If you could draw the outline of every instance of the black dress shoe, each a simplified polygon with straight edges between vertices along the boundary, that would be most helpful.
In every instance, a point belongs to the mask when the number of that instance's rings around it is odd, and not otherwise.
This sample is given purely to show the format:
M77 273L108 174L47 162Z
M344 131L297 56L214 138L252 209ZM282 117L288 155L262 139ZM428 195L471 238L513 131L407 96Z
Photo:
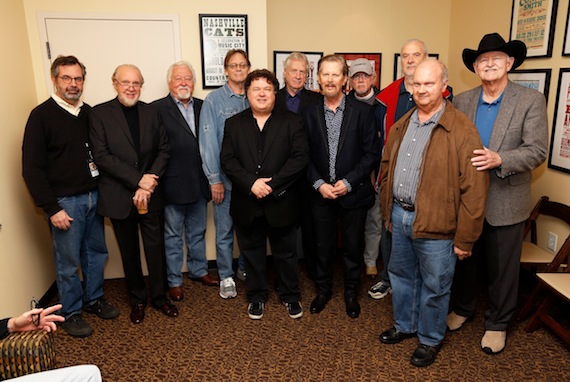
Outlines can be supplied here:
M325 307L330 298L331 297L325 296L327 295L318 294L314 300L312 302L310 306L310 311L312 314L316 314L321 312Z
M400 342L405 339L414 337L418 334L414 333L405 333L399 332L394 326L380 334L379 338L382 343L389 344L395 344Z
M134 324L140 324L143 320L145 316L145 304L139 304L132 306L132 307L130 315L131 322Z
M420 344L416 349L412 355L411 359L411 363L415 366L419 367L423 367L431 365L434 361L441 346L434 347L426 345Z
M177 317L179 314L177 307L168 300L166 302L159 307L156 308L160 310L161 312L167 316L172 317Z
M358 318L360 313L360 306L358 302L356 297L346 297L345 300L346 311L347 315L351 318Z

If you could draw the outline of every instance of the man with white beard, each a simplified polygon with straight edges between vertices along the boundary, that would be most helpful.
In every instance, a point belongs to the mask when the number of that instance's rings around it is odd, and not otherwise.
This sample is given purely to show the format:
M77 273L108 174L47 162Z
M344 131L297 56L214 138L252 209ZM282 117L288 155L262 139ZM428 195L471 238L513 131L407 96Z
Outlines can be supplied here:
M206 256L205 237L207 214L207 204L211 197L208 181L203 171L198 142L198 125L203 100L192 97L195 81L195 71L188 61L180 61L171 65L167 73L167 78L170 94L152 104L158 109L171 146L169 159L163 181L165 192L165 243L167 274L170 298L178 302L184 298L181 268L184 260L183 245L183 227L186 240L188 274L190 279L198 281L208 286L218 286L218 278L208 273L208 264Z

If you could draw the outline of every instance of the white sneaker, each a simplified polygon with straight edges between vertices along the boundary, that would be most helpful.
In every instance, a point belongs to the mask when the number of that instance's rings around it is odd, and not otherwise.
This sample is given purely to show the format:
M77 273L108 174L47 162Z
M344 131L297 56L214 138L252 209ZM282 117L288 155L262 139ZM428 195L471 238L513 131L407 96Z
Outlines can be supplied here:
M381 280L370 288L368 292L369 297L376 300L382 299L390 293L392 293L392 289L390 285Z
M220 281L220 293L219 291L220 296L224 299L235 298L237 295L236 285L232 277L229 277L224 279Z

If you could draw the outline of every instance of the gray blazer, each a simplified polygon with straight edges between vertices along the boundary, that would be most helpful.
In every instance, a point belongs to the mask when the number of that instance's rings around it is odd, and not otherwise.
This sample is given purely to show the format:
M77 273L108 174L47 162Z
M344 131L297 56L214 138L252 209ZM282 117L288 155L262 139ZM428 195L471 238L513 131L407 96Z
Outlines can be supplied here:
M502 159L502 164L500 168L489 171L490 179L489 191L486 206L486 221L493 226L504 226L519 223L527 219L532 208L531 189L532 170L539 166L546 159L548 140L548 128L546 104L544 95L537 91L526 88L509 81L504 93L498 114L491 133L488 149L499 153ZM453 101L455 107L466 114L474 123L482 88L481 86L458 95Z

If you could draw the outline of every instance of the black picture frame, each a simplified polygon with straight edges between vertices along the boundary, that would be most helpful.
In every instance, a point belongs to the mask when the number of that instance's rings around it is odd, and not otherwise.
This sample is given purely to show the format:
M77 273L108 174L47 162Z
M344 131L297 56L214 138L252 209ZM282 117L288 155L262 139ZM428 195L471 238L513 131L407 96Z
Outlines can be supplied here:
M549 92L551 75L552 69L526 69L522 70L520 69L518 70L511 70L508 74L509 79L514 82L520 85L530 88L534 89L544 94L547 101Z
M300 52L306 55L309 62L309 72L305 84L305 88L314 91L320 91L317 79L318 62L323 56L323 52ZM285 59L295 51L280 51L273 51L273 71L280 84L279 88L283 88L285 84L283 76L284 64Z
M525 43L527 47L527 58L551 57L553 45L557 10L558 8L558 0L553 0L541 2L536 1L528 2L523 2L519 0L513 0L512 7L510 34L510 40L519 40Z
M402 71L400 61L401 63L400 53L395 53L394 58L394 81L404 76ZM439 59L439 54L437 53L429 53L428 56L435 59Z
M548 162L548 167L552 169L570 174L570 83L570 68L561 68L560 70L557 91L557 96L552 127L551 138Z
M199 14L200 41L201 51L202 75L202 81L203 89L210 89L217 88L225 84L226 80L224 65L225 56L230 49L241 49L248 53L248 42L247 15L223 14Z
M569 34L570 14L570 2L568 8L567 12L566 23L564 35L564 41L563 45L562 56L570 56L570 38Z

